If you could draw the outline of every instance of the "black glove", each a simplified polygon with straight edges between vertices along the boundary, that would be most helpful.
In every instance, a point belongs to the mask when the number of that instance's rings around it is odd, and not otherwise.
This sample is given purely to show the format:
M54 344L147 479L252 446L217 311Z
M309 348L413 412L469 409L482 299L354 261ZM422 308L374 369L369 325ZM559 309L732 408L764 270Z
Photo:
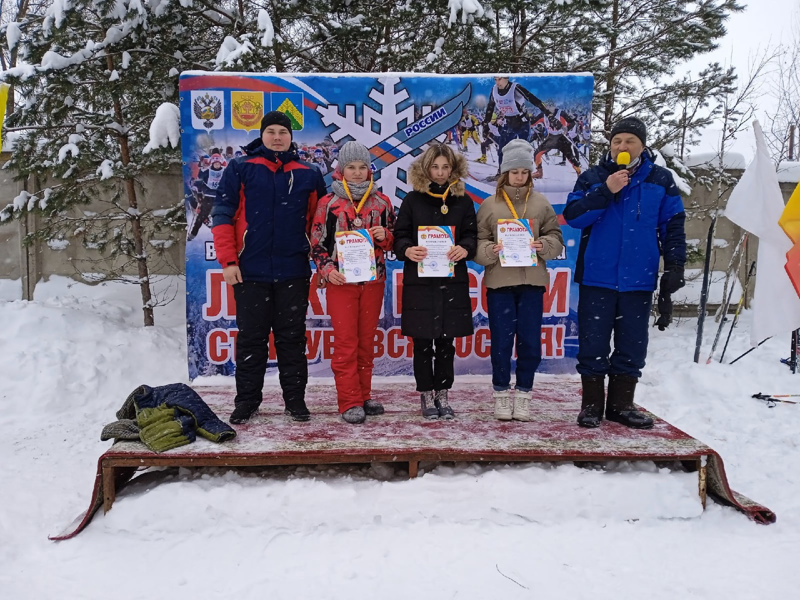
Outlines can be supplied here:
M659 292L657 304L659 316L655 323L659 330L659 331L663 331L672 323L672 316L673 306L671 298L669 294L665 292L664 288L662 287Z
M660 286L660 290L668 295L675 293L685 285L684 274L684 267L680 265L665 265L665 271L661 277Z

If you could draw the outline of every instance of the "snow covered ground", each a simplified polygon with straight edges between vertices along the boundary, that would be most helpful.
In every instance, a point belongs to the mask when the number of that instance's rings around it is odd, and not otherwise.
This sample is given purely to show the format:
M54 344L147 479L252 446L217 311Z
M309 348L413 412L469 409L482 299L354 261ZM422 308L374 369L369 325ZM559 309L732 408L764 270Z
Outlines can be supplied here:
M431 466L423 477L409 482L402 471L386 467L282 468L256 473L208 470L157 473L127 489L108 515L98 514L87 530L72 540L56 544L47 540L87 507L98 457L107 447L98 434L136 385L187 381L183 304L180 300L156 311L157 328L142 329L136 288L115 285L89 286L56 277L36 288L36 302L0 301L0 413L3 495L0 504L0 588L3 598L26 599L238 598L423 598L760 599L796 598L800 577L800 405L779 404L774 409L749 397L755 392L800 393L800 379L777 361L788 354L788 340L771 340L735 365L693 365L695 321L685 320L663 333L652 330L649 363L640 386L639 402L721 452L733 487L777 512L777 524L759 527L734 510L711 503L703 514L696 496L696 476L657 469L653 464L613 464L604 470L562 465ZM747 348L747 314L727 353L733 358Z

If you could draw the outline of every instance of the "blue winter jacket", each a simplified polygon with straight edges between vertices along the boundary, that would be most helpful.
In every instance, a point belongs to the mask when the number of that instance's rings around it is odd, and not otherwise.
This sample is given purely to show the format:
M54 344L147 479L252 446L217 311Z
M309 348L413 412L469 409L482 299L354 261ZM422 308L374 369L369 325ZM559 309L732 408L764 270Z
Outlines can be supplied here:
M219 185L211 213L213 234L217 258L222 266L239 265L244 281L278 282L311 276L309 259L310 244L307 236L317 203L326 193L325 183L319 171L306 162L300 161L294 148L285 152L277 152L267 149L259 137L244 148L246 155L233 159L226 168Z
M189 435L189 441L194 441L194 430L205 438L215 442L221 442L235 437L236 433L228 424L220 420L210 407L204 402L197 392L185 384L179 383L174 383L161 386L152 387L147 385L140 385L131 395L136 411L143 409L165 406L177 409L180 414L177 418L183 426L184 434ZM126 407L116 414L118 418L130 418L130 414L122 414ZM187 420L188 415L191 419Z
M632 175L629 184L615 195L604 184L608 176L621 168L607 155L601 163L580 175L563 211L563 215L568 224L582 230L574 280L581 284L613 289L623 292L634 291L652 291L656 288L660 255L664 256L665 267L686 263L685 214L679 191L669 171L654 164L649 149L642 153L642 162Z

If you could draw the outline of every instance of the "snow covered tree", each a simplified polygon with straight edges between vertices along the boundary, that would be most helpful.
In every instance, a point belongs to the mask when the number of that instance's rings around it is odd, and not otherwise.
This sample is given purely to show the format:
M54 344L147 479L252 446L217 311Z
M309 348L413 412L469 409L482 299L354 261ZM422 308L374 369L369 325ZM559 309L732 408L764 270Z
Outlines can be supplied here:
M766 116L765 136L773 159L778 164L789 158L789 139L791 128L800 129L800 13L796 13L792 25L792 40L780 47L774 61L773 81L766 95L776 103L774 110ZM797 138L795 136L792 159L796 161L799 155Z
M14 84L21 103L8 118L7 125L19 133L9 165L18 178L36 181L35 189L24 192L0 212L1 221L33 211L42 216L42 226L32 235L56 245L77 241L98 252L101 259L92 262L92 271L99 271L103 279L121 278L134 272L141 291L145 325L152 325L154 300L150 284L149 263L158 258L172 231L177 235L184 227L181 201L168 211L156 211L146 205L147 192L142 183L144 173L161 173L180 159L175 151L141 152L148 140L147 130L157 107L164 101L178 101L177 73L194 65L185 60L178 48L189 47L201 33L199 20L187 26L180 11L170 10L178 4L153 0L146 9L139 0L74 0L70 3L57 0L41 15L31 15L15 25L20 33L12 50L17 50L21 65L4 71L3 79ZM92 202L102 210L84 210Z
M617 119L633 114L641 116L656 133L661 126L662 110L672 103L669 80L678 65L695 56L716 49L718 41L725 35L725 22L729 15L744 8L734 0L671 1L651 0L584 0L587 10L585 17L595 23L583 47L584 55L572 63L573 70L592 70L596 78L594 112L599 131L607 136ZM728 89L732 83L730 74L712 67L704 81L684 80L679 95L701 98ZM649 105L661 110L643 110Z
M389 0L333 0L326 2L288 3L271 0L262 9L258 3L240 5L238 10L247 12L250 17L242 19L242 23L259 23L258 33L242 30L237 38L226 40L231 51L239 53L244 70L274 70L278 72L376 72L425 70L434 71L451 63L437 60L452 54L468 56L475 54L473 28L475 22L486 18L482 5L474 0L407 0L400 2Z

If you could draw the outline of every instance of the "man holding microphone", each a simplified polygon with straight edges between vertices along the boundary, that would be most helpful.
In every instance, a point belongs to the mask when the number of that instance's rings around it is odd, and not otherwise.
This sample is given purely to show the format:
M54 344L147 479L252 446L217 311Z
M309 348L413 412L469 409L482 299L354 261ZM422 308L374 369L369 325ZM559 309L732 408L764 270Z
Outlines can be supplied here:
M657 284L660 258L663 254L665 270L660 283L662 292L672 294L684 285L683 271L686 260L685 215L680 194L669 171L654 164L654 156L646 146L646 125L637 117L628 117L619 121L611 130L610 151L599 164L580 175L563 211L563 216L569 225L582 230L574 280L581 285L578 309L579 343L577 371L581 374L583 400L577 423L583 427L598 427L603 418L637 429L650 429L653 425L652 419L637 410L633 403L636 384L645 364L652 296ZM609 375L608 398L606 403L605 375ZM612 333L614 338L614 351L610 351Z

